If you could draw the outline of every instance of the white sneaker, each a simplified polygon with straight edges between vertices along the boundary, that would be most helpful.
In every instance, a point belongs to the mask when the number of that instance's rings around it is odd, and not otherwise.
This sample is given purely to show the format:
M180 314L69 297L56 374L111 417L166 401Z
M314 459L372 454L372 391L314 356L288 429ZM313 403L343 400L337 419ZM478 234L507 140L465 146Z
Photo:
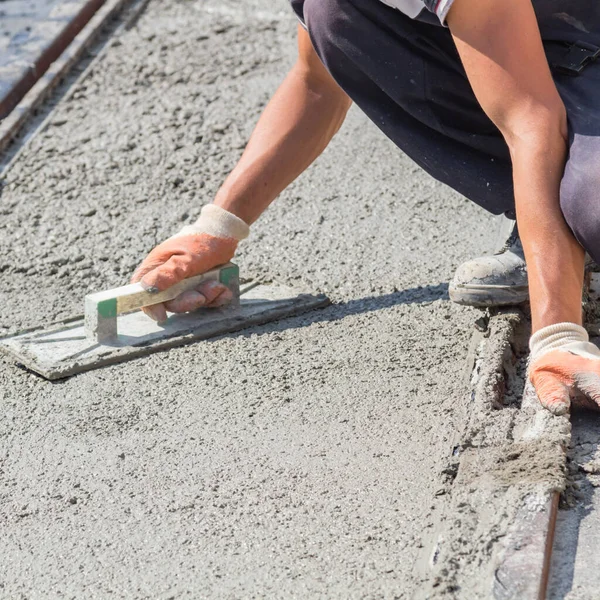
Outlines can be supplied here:
M516 222L512 221L511 232L503 247L495 255L479 257L466 262L459 266L452 281L449 286L449 294L452 301L462 305L481 307L489 307L521 304L529 299L527 273L523 250L519 237Z

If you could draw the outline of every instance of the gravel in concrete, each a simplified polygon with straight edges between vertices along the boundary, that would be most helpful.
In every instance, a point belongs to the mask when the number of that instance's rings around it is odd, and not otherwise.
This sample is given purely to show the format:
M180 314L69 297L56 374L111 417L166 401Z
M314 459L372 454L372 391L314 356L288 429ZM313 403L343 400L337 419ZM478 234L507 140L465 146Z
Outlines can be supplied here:
M50 384L0 358L0 595L7 597L245 597L408 598L418 590L422 577L415 570L435 522L434 507L444 467L466 418L468 392L461 378L473 321L480 313L449 303L446 284L458 263L491 248L491 218L420 171L354 109L339 135L313 168L290 187L255 227L238 258L244 277L306 286L329 295L337 304L319 312ZM0 192L0 334L79 314L84 294L124 283L148 249L194 219L236 161L262 108L295 58L295 23L286 2L180 1L153 1L135 28L122 35L7 173Z

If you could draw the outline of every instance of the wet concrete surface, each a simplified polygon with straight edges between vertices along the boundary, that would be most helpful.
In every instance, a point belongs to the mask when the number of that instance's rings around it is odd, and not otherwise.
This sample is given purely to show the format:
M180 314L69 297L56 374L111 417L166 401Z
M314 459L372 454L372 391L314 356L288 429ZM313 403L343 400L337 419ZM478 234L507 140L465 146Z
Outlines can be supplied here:
M27 92L40 78L65 49L90 16L83 9L88 4L87 0L49 0L34 2L16 2L9 0L0 3L0 121L7 117Z
M237 257L245 279L295 284L329 294L335 305L315 313L50 384L0 357L0 529L0 596L33 596L38 592L79 597L245 597L410 598L428 576L414 571L436 522L435 505L444 467L467 416L469 391L461 378L472 326L480 312L449 303L446 284L459 262L492 248L492 217L425 175L354 108L340 133L317 163L284 193L256 225ZM257 117L295 58L295 21L285 1L152 1L136 27L124 33L70 96L59 104L47 128L34 138L5 176L0 192L0 335L81 313L84 294L123 284L148 250L195 218L239 157Z
M9 43L14 36L27 33L35 23L46 18L50 13L52 8L60 2L60 0L0 0L0 53L7 51Z

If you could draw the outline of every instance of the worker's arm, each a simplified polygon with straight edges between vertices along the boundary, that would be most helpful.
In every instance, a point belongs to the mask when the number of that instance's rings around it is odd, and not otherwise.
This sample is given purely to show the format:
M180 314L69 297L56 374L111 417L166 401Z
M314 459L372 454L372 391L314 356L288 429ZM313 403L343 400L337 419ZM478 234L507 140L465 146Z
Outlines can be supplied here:
M283 190L318 157L341 126L351 104L350 100L325 69L313 48L307 32L298 26L298 57L297 61L265 109L240 160L215 197L214 204L204 209L199 220L180 234L155 248L143 262L133 276L132 281L141 281L146 288L162 290L182 279L204 272L232 258L238 242L248 234L247 225L252 224L277 196ZM160 322L166 318L165 309L174 312L186 312L202 306L218 306L230 298L224 286L212 282L200 287L165 305L159 305L146 309L147 314Z
M527 264L534 331L557 322L581 323L581 300L584 266L584 251L575 239L562 215L559 204L559 189L566 159L567 143L567 123L565 109L552 78L543 48L535 14L530 0L455 0L448 16L448 23L475 94L484 110L501 131L509 147L512 158L517 220Z
M600 356L581 326L581 300L584 270L584 250L575 239L560 210L559 191L567 154L567 122L565 109L551 76L531 0L455 0L448 15L448 24L474 91L482 107L502 133L509 147L512 158L517 220L527 265L534 336L531 341L530 377L543 404L557 414L569 409L569 396L578 391L600 401Z
M351 102L325 68L313 48L308 33L298 25L298 60L265 109L240 160L217 194L214 203L242 218L247 224L252 224L276 197L319 156L342 125Z

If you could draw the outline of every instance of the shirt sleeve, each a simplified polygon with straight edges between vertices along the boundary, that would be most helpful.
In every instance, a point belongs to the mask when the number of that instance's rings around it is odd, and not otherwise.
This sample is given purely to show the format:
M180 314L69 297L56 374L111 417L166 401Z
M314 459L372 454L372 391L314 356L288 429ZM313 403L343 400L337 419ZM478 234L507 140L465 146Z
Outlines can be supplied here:
M454 0L424 0L425 5L427 9L436 14L442 24L445 24L445 20Z
M301 25L306 29L306 26L303 13L304 0L290 0L290 3L294 12L296 15Z

